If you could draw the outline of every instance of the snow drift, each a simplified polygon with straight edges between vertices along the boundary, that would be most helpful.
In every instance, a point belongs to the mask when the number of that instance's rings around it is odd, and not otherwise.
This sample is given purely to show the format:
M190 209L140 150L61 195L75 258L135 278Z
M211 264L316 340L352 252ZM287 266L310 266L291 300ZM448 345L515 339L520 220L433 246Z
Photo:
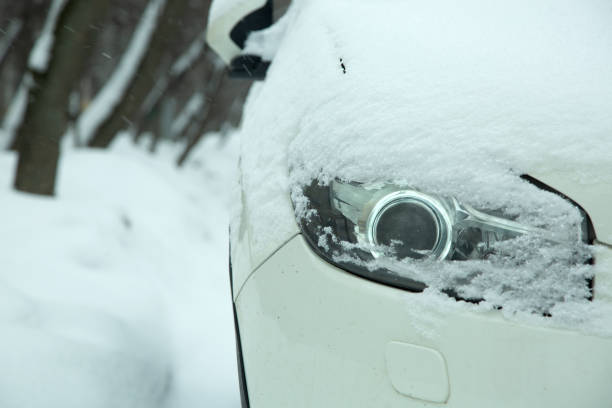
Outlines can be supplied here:
M4 346L0 352L0 406L20 408L57 407L116 407L135 408L208 406L215 407L235 407L239 406L232 311L227 271L227 225L226 216L227 184L234 173L235 141L225 142L220 138L210 134L181 171L174 167L175 148L163 144L157 156L150 155L126 138L120 138L110 151L63 149L57 198L42 198L12 191L11 186L16 157L11 153L0 154L1 191L0 236L0 328Z

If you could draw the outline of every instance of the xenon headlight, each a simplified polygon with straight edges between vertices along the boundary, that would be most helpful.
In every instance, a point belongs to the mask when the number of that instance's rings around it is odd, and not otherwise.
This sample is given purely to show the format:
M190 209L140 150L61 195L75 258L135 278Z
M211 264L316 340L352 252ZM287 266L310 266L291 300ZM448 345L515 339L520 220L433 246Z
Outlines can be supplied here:
M302 191L308 201L308 208L300 221L303 233L313 249L326 260L348 271L372 280L413 291L422 291L427 285L403 269L405 264L415 260L432 261L470 261L487 260L491 257L502 259L513 254L504 254L504 242L526 235L538 236L545 241L547 232L541 229L521 224L499 211L480 211L451 197L446 197L417 190L390 185L368 188L361 184L333 181L327 186L319 185L316 181ZM576 240L586 239L586 231L576 231Z

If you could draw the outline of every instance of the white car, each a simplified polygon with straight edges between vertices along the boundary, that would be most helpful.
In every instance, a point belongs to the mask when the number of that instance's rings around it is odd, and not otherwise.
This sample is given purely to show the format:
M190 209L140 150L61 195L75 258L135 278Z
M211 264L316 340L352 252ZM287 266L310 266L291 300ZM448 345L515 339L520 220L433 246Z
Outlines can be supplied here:
M243 408L299 407L612 408L612 8L609 0L562 1L442 0L296 0L286 15L271 27L271 0L217 0L212 6L208 37L210 45L229 63L235 76L266 78L252 88L241 129L240 183L231 228L231 272Z

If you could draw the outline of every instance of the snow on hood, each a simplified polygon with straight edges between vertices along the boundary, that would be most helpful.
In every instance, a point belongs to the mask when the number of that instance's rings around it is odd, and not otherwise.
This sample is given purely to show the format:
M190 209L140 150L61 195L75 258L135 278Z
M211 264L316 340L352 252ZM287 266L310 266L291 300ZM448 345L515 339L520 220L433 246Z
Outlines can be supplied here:
M283 44L267 85L284 106L288 103L295 104L301 116L287 115L284 120L299 123L297 134L289 135L293 166L305 168L309 176L317 176L322 168L324 174L352 179L398 179L421 184L446 186L451 182L463 185L469 177L491 185L491 173L520 172L541 161L559 161L586 166L609 160L612 149L612 22L612 10L609 1L568 1L512 2L475 0L458 2L439 0L429 2L311 1L305 6L300 19Z
M568 204L522 181L518 176L535 167L542 169L572 168L578 173L599 163L609 163L612 153L612 8L608 0L553 0L531 1L437 0L429 1L303 0L295 3L286 22L288 30L279 47L265 83L251 93L243 126L242 164L244 189L255 192L245 199L251 213L253 247L265 248L271 237L288 232L295 227L281 220L290 217L285 198L291 186L296 188L317 179L327 181L333 178L365 182L392 182L450 196L480 208L509 208L517 214L538 214L545 224L556 225L574 211ZM601 181L612 182L612 175L600 173Z

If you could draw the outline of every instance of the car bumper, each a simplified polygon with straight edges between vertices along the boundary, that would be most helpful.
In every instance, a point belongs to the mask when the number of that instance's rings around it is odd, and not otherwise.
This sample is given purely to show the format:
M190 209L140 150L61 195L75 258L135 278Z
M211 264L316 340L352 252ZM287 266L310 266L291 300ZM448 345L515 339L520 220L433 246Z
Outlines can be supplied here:
M444 302L433 307L419 294L410 293L365 280L334 267L320 259L308 246L300 234L286 243L251 274L235 297L250 408L291 407L414 407L445 406L457 408L554 407L612 407L612 339L583 335L576 332L529 326L508 321L498 312L474 312L468 304L463 308L445 306Z

